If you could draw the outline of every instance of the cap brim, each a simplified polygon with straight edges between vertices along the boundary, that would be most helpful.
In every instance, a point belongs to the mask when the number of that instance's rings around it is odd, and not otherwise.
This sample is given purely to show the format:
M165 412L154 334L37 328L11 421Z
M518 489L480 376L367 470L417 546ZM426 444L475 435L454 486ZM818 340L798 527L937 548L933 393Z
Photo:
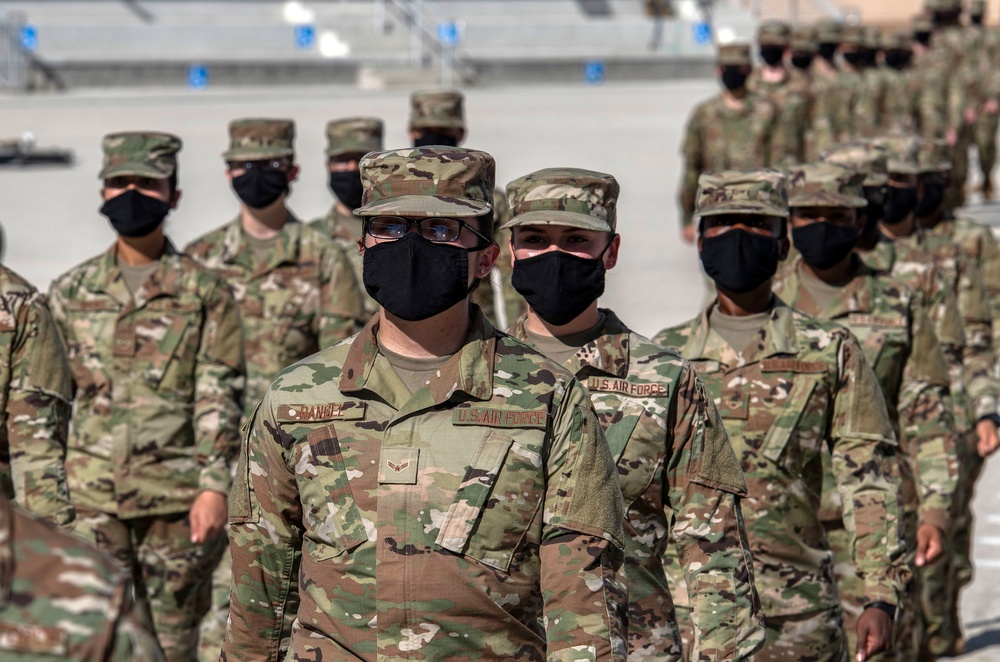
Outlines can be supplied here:
M590 215L577 212L544 210L526 212L516 216L501 226L501 229L507 229L519 226L534 225L550 225L571 227L600 232L610 232L614 229L605 221Z
M356 209L353 213L358 216L397 215L419 217L447 217L482 216L491 213L493 208L491 203L463 198L453 198L428 195L404 195L388 198L384 198Z
M825 207L848 208L862 208L867 207L867 200L862 197L832 193L822 192L824 193L814 193L807 195L791 196L789 200L789 208L802 207Z
M941 162L923 165L920 168L920 174L943 172L949 172L952 170L953 166L951 162L944 161Z
M118 176L130 176L147 177L157 179L167 179L172 173L172 171L167 171L154 167L147 163L138 162L119 163L101 170L98 176L100 180Z
M888 161L888 169L890 173L911 174L920 174L921 170L919 166L909 163L894 161Z
M273 149L267 149L227 150L221 156L227 161L235 161L239 160L248 161L262 160L276 158L289 157L293 156L293 151L286 148L277 148Z
M716 61L717 66L752 66L750 61L742 58L730 58L717 58Z
M360 154L362 156L374 151L381 151L381 146L363 145L347 145L332 149L327 149L325 153L327 157L335 157L350 154Z
M783 218L788 218L790 214L787 208L779 207L759 202L751 204L743 202L723 202L714 204L710 209L696 211L695 216L699 218L711 216L731 214L742 214L766 216L771 216Z
M409 124L411 129L438 128L442 128L464 130L465 126L464 122L459 120L418 120Z

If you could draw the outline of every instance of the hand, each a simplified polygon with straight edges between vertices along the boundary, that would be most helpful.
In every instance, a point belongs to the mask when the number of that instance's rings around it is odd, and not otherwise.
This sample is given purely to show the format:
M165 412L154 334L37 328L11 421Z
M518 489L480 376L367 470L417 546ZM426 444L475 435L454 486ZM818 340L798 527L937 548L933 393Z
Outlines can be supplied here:
M989 99L984 103L983 108L983 113L990 115L995 115L1000 109L1000 103L995 99Z
M946 141L949 146L954 147L957 143L957 132L953 129L948 129L945 134Z
M917 531L916 566L921 567L933 563L939 559L943 553L943 532L936 526L929 524L920 524Z
M965 110L964 117L966 124L975 124L977 117L977 113L975 107L970 107Z
M682 231L682 238L686 243L691 244L695 243L696 237L696 228L694 224L683 226Z
M998 437L996 424L991 419L984 419L977 422L976 429L978 440L977 448L979 455L983 458L987 458L997 450L1000 445L1000 437Z
M227 497L220 493L209 490L200 492L189 512L189 516L191 527L191 542L196 544L205 542L218 535L226 524L228 516Z
M855 658L857 662L864 662L871 656L877 653L891 650L892 621L886 612L876 607L868 607L863 612L857 623L856 629L858 640Z

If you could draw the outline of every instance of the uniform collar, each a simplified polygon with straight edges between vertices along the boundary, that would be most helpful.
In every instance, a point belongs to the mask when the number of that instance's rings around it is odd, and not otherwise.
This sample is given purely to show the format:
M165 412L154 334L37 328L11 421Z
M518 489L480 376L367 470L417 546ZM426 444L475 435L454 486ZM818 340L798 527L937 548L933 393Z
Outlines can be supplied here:
M603 331L597 338L583 346L572 361L573 365L563 365L577 376L590 372L607 375L622 379L627 378L630 362L629 339L630 331L610 309L599 309L604 317ZM525 329L527 314L525 313L514 322L508 333L519 340L526 341L527 337Z
M269 254L263 264L256 264L242 228L239 215L226 229L223 245L222 259L224 263L239 265L258 274L267 273L284 263L294 264L298 262L300 250L301 224L292 213L288 211L287 219L279 235L279 240Z
M765 332L763 351L743 355L744 363L751 363L778 355L797 355L799 350L792 309L775 295L769 318L764 328ZM687 358L714 360L730 366L735 364L734 356L741 350L730 347L716 334L711 331L708 314L717 301L713 301L693 322L692 332L681 353Z
M804 285L802 270L804 265L802 255L797 255L780 290L782 296L789 306L821 319L835 319L853 313L871 313L874 303L874 277L877 272L867 265L856 255L852 256L854 264L854 275L850 281L844 285L839 296L825 309L820 309Z
M177 296L180 292L180 270L169 264L174 258L180 254L170 240L166 239L164 251L158 259L159 265L134 294L130 292L119 267L117 255L117 244L113 244L104 254L98 274L98 290L110 296L128 309L145 305L148 301L161 296Z

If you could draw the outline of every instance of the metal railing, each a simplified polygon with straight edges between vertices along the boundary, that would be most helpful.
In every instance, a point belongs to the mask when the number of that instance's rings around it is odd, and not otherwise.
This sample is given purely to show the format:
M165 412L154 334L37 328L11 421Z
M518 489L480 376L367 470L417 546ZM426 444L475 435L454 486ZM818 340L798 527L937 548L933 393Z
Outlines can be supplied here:
M22 91L26 89L28 83L29 57L22 44L22 30L26 23L25 17L19 13L10 12L0 9L0 89L8 91Z
M375 0L373 14L376 27L384 32L388 29L387 11L392 11L406 26L410 33L410 65L415 68L424 68L435 60L440 64L442 86L449 87L453 85L456 66L462 64L463 60L457 43L442 43L438 32L439 26L455 26L459 38L462 31L462 22L454 19L439 5L431 0Z
M765 0L744 0L744 6L748 5L751 12L758 18L779 18L787 20L791 23L796 24L800 22L809 9L811 14L816 14L843 21L849 14L845 7L830 0L773 0L769 2Z

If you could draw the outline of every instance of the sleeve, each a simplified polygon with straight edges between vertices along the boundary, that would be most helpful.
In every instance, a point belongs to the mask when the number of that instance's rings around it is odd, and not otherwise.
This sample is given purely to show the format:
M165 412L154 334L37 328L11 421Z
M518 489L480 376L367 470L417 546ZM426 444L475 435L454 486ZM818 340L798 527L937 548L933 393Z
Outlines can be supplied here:
M283 452L282 431L276 422L268 393L247 422L232 494L229 504L229 532L233 579L229 620L221 659L231 661L279 662L287 649L299 602L298 579L303 535L302 514L294 469Z
M948 530L948 513L957 482L958 468L957 446L958 440L948 388L949 376L943 353L922 306L915 304L912 311L912 348L904 368L898 408L903 436L914 451L906 460L910 462L918 484L920 522L934 525L942 531Z
M69 422L71 414L72 380L64 346L48 308L40 296L34 293L17 311L10 350L11 381L7 401L7 428L14 496L18 505L65 528L70 528L75 518L75 509L71 503L66 479L65 464Z
M686 227L692 225L699 179L703 166L703 148L701 138L701 108L698 108L690 119L686 129L682 153L685 162L680 191L680 203L682 214L682 226Z
M672 536L685 576L692 612L694 640L689 659L746 659L764 645L765 635L761 605L754 586L751 555L740 508L740 497L746 495L746 484L740 466L711 397L688 366L675 391L668 426L668 462L664 473L665 487L673 517Z
M980 251L979 266L982 278L989 299L992 324L992 330L994 357L995 362L1000 361L1000 246L990 230L986 228L980 228Z
M327 347L353 335L362 327L365 316L361 287L347 258L340 247L331 242L324 255L321 274L321 308L319 335L321 347Z
M992 312L980 271L963 251L957 258L958 268L958 305L964 326L966 341L963 357L964 374L975 420L997 412L997 400L1000 395L1000 386L994 373Z
M200 490L211 490L228 496L231 484L231 465L239 450L239 425L245 381L242 324L237 305L228 287L218 280L207 300L196 369L196 395L194 413Z
M898 474L891 463L896 462L894 437L883 397L873 372L854 338L845 335L839 349L840 376L836 388L830 436L831 440L832 469L843 504L843 521L849 536L849 545L857 573L864 582L866 603L881 601L897 605L909 573L904 558L903 518L899 482L893 476Z
M577 382L572 381L555 412L549 453L546 462L547 484L544 503L540 579L548 660L625 660L627 654L626 629L628 603L624 572L624 505L613 459L586 392Z

